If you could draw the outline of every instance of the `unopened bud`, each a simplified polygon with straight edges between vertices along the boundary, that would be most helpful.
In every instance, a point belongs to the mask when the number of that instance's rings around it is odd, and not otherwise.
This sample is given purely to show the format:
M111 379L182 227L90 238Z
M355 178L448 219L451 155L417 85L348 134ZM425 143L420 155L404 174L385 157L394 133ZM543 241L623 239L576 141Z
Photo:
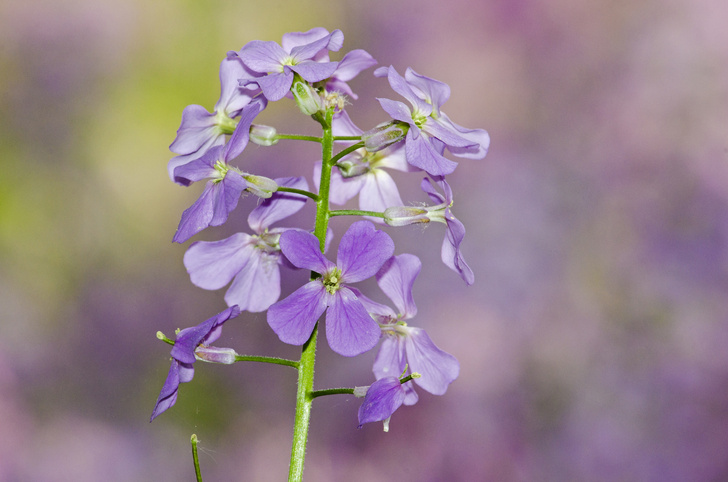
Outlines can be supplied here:
M237 354L232 348L224 348L199 346L195 351L196 358L202 361L224 364L231 364L235 363Z
M271 197L273 193L277 191L278 187L277 183L273 180L266 177L249 174L244 174L243 176L247 184L246 190L261 198L266 199Z
M271 146L278 143L277 131L274 127L262 125L251 125L249 135L251 142L263 146Z
M306 115L313 115L322 110L322 103L320 95L307 83L298 81L294 83L291 91L301 111Z
M396 121L383 123L368 131L363 133L361 137L365 144L364 145L367 151L374 152L381 150L403 139L407 132L409 126L404 123Z
M419 207L405 206L387 208L384 212L384 219L385 223L391 226L403 226L418 223L426 223L430 222L427 209Z
M336 164L339 169L341 174L343 178L350 178L362 175L366 173L370 170L368 163L357 162L350 160L342 160Z

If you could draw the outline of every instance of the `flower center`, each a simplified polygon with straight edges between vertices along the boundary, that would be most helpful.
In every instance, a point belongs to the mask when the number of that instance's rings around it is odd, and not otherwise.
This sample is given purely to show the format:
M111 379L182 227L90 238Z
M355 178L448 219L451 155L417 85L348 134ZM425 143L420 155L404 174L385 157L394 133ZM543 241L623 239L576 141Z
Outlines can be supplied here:
M216 183L222 181L225 177L230 167L222 160L215 161L214 168L218 172L218 177L212 180Z
M325 274L322 281L325 288L329 294L333 294L340 289L341 274L341 270L338 268L334 268L333 270Z

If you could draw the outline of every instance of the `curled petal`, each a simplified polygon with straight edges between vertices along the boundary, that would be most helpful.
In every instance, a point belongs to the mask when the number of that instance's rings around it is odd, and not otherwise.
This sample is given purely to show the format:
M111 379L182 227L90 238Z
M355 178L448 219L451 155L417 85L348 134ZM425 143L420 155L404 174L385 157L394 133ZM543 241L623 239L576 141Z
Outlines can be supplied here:
M439 108L450 98L450 89L448 85L442 82L419 74L409 67L408 67L405 73L404 77L408 84L422 94L422 98L427 102L433 105L435 111L439 114Z
M398 378L394 377L387 377L374 382L370 387L358 412L359 429L366 423L386 420L401 406L405 398L405 392Z
M203 107L199 105L188 105L183 111L181 124L179 128L175 139L169 147L172 152L183 155L191 154L197 151L211 139L222 135L215 125L215 119L216 115L210 113Z
M176 402L180 382L179 369L179 362L172 358L171 366L162 389L159 395L151 416L150 422L162 413L173 406Z
M201 344L209 345L219 338L223 324L230 319L237 317L240 313L238 306L232 306L194 327L187 328L179 332L176 340L171 352L172 357L182 363L192 364L195 360L194 353L195 349Z
M455 169L458 164L444 157L438 152L424 135L417 135L416 130L412 128L407 133L405 145L406 155L407 161L412 165L424 170L430 174L436 176L451 174Z

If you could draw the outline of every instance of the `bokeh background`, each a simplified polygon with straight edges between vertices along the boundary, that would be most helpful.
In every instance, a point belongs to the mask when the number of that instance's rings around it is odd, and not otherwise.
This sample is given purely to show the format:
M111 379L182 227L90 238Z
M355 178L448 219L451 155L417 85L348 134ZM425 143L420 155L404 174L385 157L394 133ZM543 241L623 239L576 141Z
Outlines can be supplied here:
M421 393L419 404L398 410L387 434L378 423L356 430L358 400L345 396L320 398L314 406L305 477L311 481L559 481L728 481L728 28L728 4L721 0L558 0L547 2L528 0L219 1L9 0L0 9L0 481L193 481L189 436L195 432L201 440L201 465L206 481L277 481L286 479L292 426L295 372L283 367L250 364L198 366L194 382L182 386L177 405L150 425L148 419L167 372L169 349L154 334L194 325L224 308L223 293L195 289L181 264L185 247L170 243L182 211L196 199L201 187L182 188L168 181L166 166L183 107L194 102L211 109L219 96L218 66L225 53L255 39L280 41L281 34L320 26L344 30L344 51L364 47L383 65L414 69L451 85L453 95L443 109L457 123L489 130L493 147L484 161L463 160L450 180L455 190L455 212L468 229L463 252L476 273L476 284L468 288L438 260L443 227L388 229L401 252L415 252L425 264L414 291L420 312L412 324L424 327L439 346L460 359L461 375L444 397ZM297 357L298 348L282 345L259 314L248 314L228 323L219 344L246 353ZM261 175L309 175L317 151L281 141L275 148L250 147L244 154L246 168ZM335 355L321 343L316 387L369 385L373 352L349 360ZM385 119L373 96L394 97L383 79L373 79L369 70L352 83L361 98L350 106L351 116L365 129ZM316 132L286 100L271 106L258 120L289 132ZM207 230L195 238L215 240L242 229L253 200L246 199L228 226ZM424 201L417 174L397 177L407 201ZM291 292L303 280L295 272L283 291ZM346 220L336 219L333 228L344 231Z

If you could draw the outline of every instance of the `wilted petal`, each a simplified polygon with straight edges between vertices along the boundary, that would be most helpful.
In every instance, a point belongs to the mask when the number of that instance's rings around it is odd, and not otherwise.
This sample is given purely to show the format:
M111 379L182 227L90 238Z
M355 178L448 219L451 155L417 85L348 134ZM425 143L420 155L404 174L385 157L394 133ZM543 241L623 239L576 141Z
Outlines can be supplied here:
M209 345L219 338L223 324L230 319L234 318L240 314L240 309L236 306L232 306L194 327L187 328L179 332L176 340L171 352L172 357L182 363L192 364L195 360L194 353L195 349L201 344Z
M223 157L226 162L235 158L241 154L249 142L249 133L251 124L255 118L266 106L265 100L261 99L257 99L242 109L241 117L229 141L224 148Z
M450 98L450 89L448 85L442 82L419 74L409 67L408 67L405 73L404 77L408 84L421 92L424 100L433 105L434 110L439 114L439 108Z
M229 55L221 62L220 70L221 95L215 106L215 112L225 112L229 117L233 118L238 116L241 109L249 103L252 98L253 91L248 89L244 89L239 86L239 79L249 77L241 60L237 55L231 56Z
M399 311L399 314L403 315L403 319L409 319L415 316L417 312L417 308L412 293L414 282L420 272L422 264L417 256L409 254L401 254L401 255L391 257L382 267L376 276L378 284L382 290L392 301Z
M327 307L325 299L326 291L319 278L306 284L284 299L270 306L267 312L267 322L283 342L295 345L301 345L308 340L319 317L323 314Z
M369 350L375 346L381 334L378 324L373 320L357 297L349 288L341 287L334 295L330 303L326 317L326 335L328 343L332 350L344 356L355 356Z
M424 330L417 328L408 328L405 338L405 349L410 371L418 373L422 376L414 379L415 383L425 390L435 395L444 395L449 385L459 376L459 363L453 356L438 348L432 341Z
M377 230L371 221L359 221L352 224L342 238L339 245L337 256L337 266L342 270L342 282L358 282L373 276L394 252L394 242L385 232Z
M429 116L432 112L433 106L415 94L415 93L405 79L391 66L390 66L387 73L389 83L393 90L408 100L418 115Z
M453 155L463 158L478 159L482 159L487 153L490 143L490 138L488 132L482 129L469 129L461 126L453 122L443 113L439 120L443 123L447 124L462 137L472 142L476 147L458 147L448 146L448 148Z
M366 423L386 420L401 406L405 398L405 392L397 377L387 377L374 382L370 387L358 412L359 428Z
M423 128L424 131L431 136L440 140L449 148L452 146L453 148L470 149L477 149L477 145L472 141L463 137L457 132L448 126L430 118L428 119Z
M330 35L329 31L321 27L316 27L304 32L292 32L283 34L281 45L284 50L289 53L296 47L310 44L315 41L326 37Z
M212 219L214 210L215 184L213 181L208 181L202 194L194 204L183 212L178 228L173 238L173 242L182 243L191 237L209 226Z
M446 217L447 225L446 237L443 241L441 252L441 257L444 264L459 274L464 281L469 285L474 284L474 274L472 270L465 261L460 249L460 245L464 239L465 231L464 225L458 220L451 215Z
M171 366L164 384L156 403L150 419L150 422L162 413L173 406L176 402L180 382L179 371L179 362L172 358Z
M342 32L338 29L323 37L315 40L307 44L297 46L292 48L290 52L291 56L298 62L311 59L323 50L334 51L338 51L343 45L344 36Z

